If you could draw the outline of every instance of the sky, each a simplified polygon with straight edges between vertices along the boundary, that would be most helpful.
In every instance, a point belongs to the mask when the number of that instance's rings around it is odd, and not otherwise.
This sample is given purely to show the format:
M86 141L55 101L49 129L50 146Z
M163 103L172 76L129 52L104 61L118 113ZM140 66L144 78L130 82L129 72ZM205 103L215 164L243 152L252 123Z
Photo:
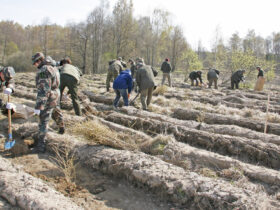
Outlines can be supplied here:
M193 48L196 49L200 40L205 49L210 50L214 43L217 30L226 43L234 32L238 32L241 37L245 37L249 29L254 29L257 35L260 35L265 38L275 32L280 32L279 12L280 0L133 0L134 6L134 15L136 18L140 16L151 15L153 10L156 8L169 11L171 14L172 23L182 27L186 38ZM44 4L38 3L42 1L28 0L0 0L0 20L12 20L25 26L32 25L41 24L44 19L48 17L51 23L55 23L61 25L65 25L71 22L77 23L86 20L87 15L101 2L98 0L46 0ZM112 9L117 0L109 0Z

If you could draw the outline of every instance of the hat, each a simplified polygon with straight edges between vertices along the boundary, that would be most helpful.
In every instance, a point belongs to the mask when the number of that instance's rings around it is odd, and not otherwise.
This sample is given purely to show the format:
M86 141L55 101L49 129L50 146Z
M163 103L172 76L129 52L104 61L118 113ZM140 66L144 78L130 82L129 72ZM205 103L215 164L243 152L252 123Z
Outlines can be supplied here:
M139 57L136 59L136 63L144 63L144 59Z
M116 60L122 61L122 57L118 57L118 59Z
M32 62L33 66L39 59L44 59L45 58L43 53L42 52L38 52L32 56Z

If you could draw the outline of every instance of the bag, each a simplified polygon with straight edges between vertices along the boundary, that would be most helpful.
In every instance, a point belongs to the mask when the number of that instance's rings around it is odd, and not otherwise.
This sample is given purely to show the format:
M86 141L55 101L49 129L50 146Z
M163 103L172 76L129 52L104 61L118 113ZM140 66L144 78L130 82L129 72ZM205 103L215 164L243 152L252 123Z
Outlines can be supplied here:
M265 78L260 76L259 78L258 76L257 82L256 82L254 90L257 91L262 91L264 86L265 80Z

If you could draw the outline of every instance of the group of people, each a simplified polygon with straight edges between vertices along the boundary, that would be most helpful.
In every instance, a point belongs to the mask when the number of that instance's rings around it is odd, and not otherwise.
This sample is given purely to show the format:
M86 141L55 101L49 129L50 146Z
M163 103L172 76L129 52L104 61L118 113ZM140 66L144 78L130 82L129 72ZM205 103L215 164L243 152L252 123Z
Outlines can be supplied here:
M79 69L71 64L70 58L64 58L58 64L50 57L45 57L43 53L39 52L32 56L32 63L38 70L36 76L36 81L37 95L34 114L39 116L39 133L37 143L33 150L34 153L40 152L45 153L45 143L47 131L48 131L47 126L50 119L52 117L59 127L59 133L62 134L65 132L65 127L62 113L60 109L60 104L61 96L65 88L67 87L71 96L74 109L76 115L81 115L81 109L78 102L77 89L82 73ZM14 91L14 78L15 72L13 67L0 67L0 76L1 80L0 85L0 89L5 85L4 94L11 95ZM13 109L15 106L11 103L6 103L6 109Z
M244 76L245 70L238 70L232 74L230 80L231 78L231 89L239 89L239 84L242 80L243 82L245 81L245 77ZM218 70L210 68L207 73L208 86L210 89L212 85L214 82L214 86L216 90L218 88L217 83L219 76L220 72ZM200 81L200 84L204 84L202 80L202 72L200 71L194 71L189 74L189 77L191 81L191 86L194 86L194 82L196 82L196 86L198 86ZM258 74L257 76L258 80L256 85L255 90L262 90L264 83L264 71L260 68L262 67L257 66L256 69L258 70Z
M141 102L143 110L147 110L152 98L152 93L155 87L156 87L155 82L155 77L158 73L150 66L145 64L143 58L137 58L135 63L133 59L129 59L128 63L130 64L130 68L128 68L126 63L120 57L117 59L109 62L109 66L107 76L106 85L107 91L109 91L110 85L110 79L114 78L113 84L113 88L115 92L116 96L113 103L114 108L117 110L120 98L122 97L124 102L124 106L128 106L129 104L128 100L130 97L131 92L134 88L140 95Z
M65 131L63 116L60 107L61 97L66 86L71 97L75 113L78 117L82 114L77 94L79 81L82 74L78 67L73 66L70 58L63 58L60 62L56 62L49 56L45 57L43 53L39 52L32 56L32 63L38 70L36 76L37 97L34 114L39 116L39 134L37 144L34 148L33 152L45 152L45 142L47 130L47 125L51 117L52 117L59 127L59 133L63 134ZM146 65L143 58L137 58L135 63L133 59L128 59L129 68L124 60L120 56L118 59L110 61L106 82L106 88L108 92L110 88L110 81L113 80L113 88L116 95L113 103L114 109L118 108L120 98L122 97L124 101L124 106L128 106L130 95L133 89L138 93L136 97L140 94L140 97L143 110L147 110L150 103L151 103L153 90L156 88L155 78L158 73L152 66ZM15 72L13 67L0 67L0 89L5 85L4 94L11 95L14 91L14 78ZM167 77L170 88L172 86L171 76L172 68L169 59L166 57L161 66L161 70L163 74L162 85ZM231 88L239 89L239 82L244 80L244 76L245 70L238 70L231 75ZM217 83L220 72L215 69L209 69L207 75L209 89L213 83L216 90L218 88ZM196 81L196 87L199 83L203 84L201 71L194 71L189 74L192 87ZM263 78L264 74L263 70L259 67L256 69L259 71L258 78ZM6 103L6 109L13 109L14 105L11 103ZM0 107L3 103L0 98Z

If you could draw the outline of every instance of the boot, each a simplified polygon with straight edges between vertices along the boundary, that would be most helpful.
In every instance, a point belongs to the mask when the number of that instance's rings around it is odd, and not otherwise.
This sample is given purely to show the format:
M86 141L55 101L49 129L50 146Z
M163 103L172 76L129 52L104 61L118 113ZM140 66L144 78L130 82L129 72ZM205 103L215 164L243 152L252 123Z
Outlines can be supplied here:
M36 146L36 147L33 148L32 153L45 153L46 149L46 145L45 138L39 138L38 143Z
M64 127L60 127L58 133L60 134L64 134L65 132L65 128Z

